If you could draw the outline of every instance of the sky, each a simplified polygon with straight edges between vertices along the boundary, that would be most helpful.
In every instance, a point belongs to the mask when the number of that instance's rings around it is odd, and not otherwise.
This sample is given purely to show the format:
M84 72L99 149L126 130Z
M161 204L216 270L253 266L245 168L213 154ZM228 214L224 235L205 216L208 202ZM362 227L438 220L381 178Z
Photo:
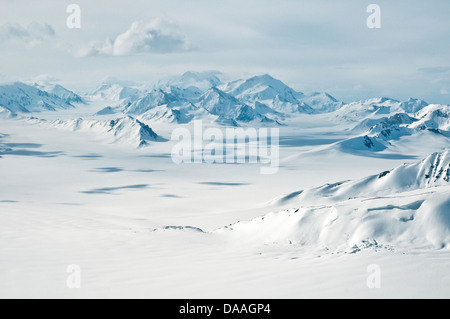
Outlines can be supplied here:
M95 88L105 77L112 76L126 80L148 82L187 71L216 70L222 72L225 79L243 78L258 74L269 73L295 89L306 93L327 92L345 102L383 96L404 100L410 97L421 98L430 103L450 104L450 0L395 0L318 0L314 1L294 0L220 0L153 0L149 1L101 0L44 0L38 1L0 0L0 82L45 80L54 81L76 90ZM381 28L368 28L366 20L372 14L366 11L369 4L377 4L380 9ZM67 6L74 3L81 9L80 28L69 28Z

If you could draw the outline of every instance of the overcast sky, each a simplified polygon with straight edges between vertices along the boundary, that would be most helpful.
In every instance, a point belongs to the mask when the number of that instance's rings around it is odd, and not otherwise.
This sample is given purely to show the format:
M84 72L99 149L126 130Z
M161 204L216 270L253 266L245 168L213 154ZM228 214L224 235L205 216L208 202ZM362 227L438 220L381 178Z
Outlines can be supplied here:
M161 0L141 1L119 0L73 1L51 0L32 1L18 0L0 0L0 81L30 81L34 79L53 79L72 89L94 87L106 76L113 76L129 80L150 81L163 76L183 73L188 70L219 70L233 78L268 73L296 89L304 92L325 91L344 101L384 96L402 99L409 97L423 98L431 103L450 103L450 1L446 0L372 0L309 1L297 0L220 0ZM366 24L367 6L373 2L381 7L381 29L369 29ZM66 8L73 2L81 7L81 29L69 29L66 24L67 17Z

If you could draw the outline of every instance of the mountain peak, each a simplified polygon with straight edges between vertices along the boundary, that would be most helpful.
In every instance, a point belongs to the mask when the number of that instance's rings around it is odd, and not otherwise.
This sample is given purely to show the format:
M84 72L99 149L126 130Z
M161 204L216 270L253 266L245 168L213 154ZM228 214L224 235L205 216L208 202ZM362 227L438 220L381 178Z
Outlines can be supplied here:
M284 89L288 88L292 90L291 88L290 88L280 80L277 79L268 74L264 74L260 75L254 76L244 81L250 85L261 84L269 86L275 89Z
M415 113L419 111L429 105L428 103L420 99L414 98L410 98L400 103L400 106L405 112L410 113Z
M192 71L188 71L183 74L170 80L165 84L168 86L176 86L180 88L185 89L191 87L196 87L201 89L206 90L212 87L218 86L223 83L219 77L218 77L221 73L217 71L204 71L200 72Z
M40 89L34 86L29 85L22 82L14 82L13 84L1 85L0 88L0 105L7 109L13 113L25 113L45 111L54 111L58 109L66 109L75 107L70 102L56 95Z
M265 74L259 75L254 76L249 79L249 81L255 80L256 81L279 81L270 75L266 73Z

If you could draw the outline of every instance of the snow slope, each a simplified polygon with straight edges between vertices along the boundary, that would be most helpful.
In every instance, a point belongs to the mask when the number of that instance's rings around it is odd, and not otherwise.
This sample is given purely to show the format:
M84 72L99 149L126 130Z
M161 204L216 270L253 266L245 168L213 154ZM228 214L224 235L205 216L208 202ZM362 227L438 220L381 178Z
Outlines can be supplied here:
M223 84L209 74L187 73L180 81L164 82L154 87L113 79L105 80L95 94L79 95L86 104L48 109L35 105L39 113L30 115L0 107L0 297L89 298L107 297L172 298L324 298L449 297L450 279L447 275L450 259L448 106L428 105L423 101L411 99L404 102L383 98L345 104L324 93L303 94L269 76L259 76ZM194 119L207 120L207 126L270 126L279 128L279 171L269 176L260 174L262 163L248 163L236 165L205 163L175 164L170 156L176 141L164 140L178 127L194 130ZM67 289L67 267L74 263L82 268L82 289ZM374 264L381 267L382 289L369 289L366 283L368 266ZM29 93L37 102L49 97L53 102L71 99L70 95L46 93L34 94L38 88L33 88ZM23 107L21 100L5 98Z
M440 153L435 153L418 163L406 165L359 180L330 184L298 192L276 199L273 203L287 202L295 208L262 216L248 222L240 222L218 230L220 234L242 241L260 245L270 243L277 243L281 245L299 245L335 251L356 252L368 247L383 248L405 248L409 249L430 248L450 248L450 154L450 150Z
M259 76L255 76L245 80L239 80L231 82L218 87L223 91L233 96L242 102L253 105L257 102L264 104L276 111L287 113L299 112L300 113L314 113L314 110L308 105L298 100L298 98L304 96L302 92L297 92L280 81L267 74Z
M147 146L152 142L161 142L166 140L159 136L147 125L137 119L130 116L125 117L118 118L111 120L85 120L80 118L71 120L59 120L49 121L42 119L31 118L24 121L31 123L75 132L84 132L97 139L102 140L108 143L119 143L133 146L138 148Z
M58 84L40 83L35 83L33 86L43 91L45 91L60 98L68 103L72 104L85 103L84 99L79 95L70 90L69 90L62 86Z
M256 121L268 122L272 121L265 116L260 114L248 105L244 104L234 97L216 88L212 88L199 98L198 107L205 109L209 113L217 116L221 119L232 120L242 122L247 122Z
M446 105L429 105L421 110L414 115L419 120L411 125L412 128L417 128L422 130L427 129L439 130L444 131L450 131L450 106Z
M386 97L382 97L378 98L374 98L366 100L352 102L344 105L334 113L332 113L336 120L353 122L367 120L371 119L372 120L395 115L401 113L407 113L412 114L428 106L428 104L422 100L411 98L402 102Z
M149 110L158 106L165 105L176 102L176 98L172 95L160 89L154 90L146 94L141 98L137 100L126 105L124 112L133 115L137 115L142 114Z
M299 100L305 103L312 108L313 108L316 113L327 113L336 111L340 109L344 104L343 102L339 101L332 96L326 93L316 92L309 95L304 96L299 98Z
M183 124L191 122L195 118L204 118L207 113L204 109L199 108L189 102L183 102L185 103L167 104L154 107L140 115L138 118L145 122L157 122L168 123Z
M145 90L142 86L132 82L124 81L112 77L108 77L103 80L98 88L88 95L88 99L99 100L104 100L112 102L116 102L118 104L123 104L130 103L138 99L144 94Z
M53 94L25 84L20 82L17 82L12 84L0 86L0 106L12 112L19 113L25 113L45 111L51 111L74 108L70 101ZM59 89L60 92L63 89Z
M389 116L374 118L368 117L357 124L351 131L356 133L363 132L363 134L355 137L350 138L344 141L336 143L339 148L348 152L357 151L364 151L379 152L387 149L394 150L393 142L402 143L401 139L405 137L417 138L419 136L425 136L434 135L445 143L450 136L450 122L449 120L450 110L448 106L438 105L429 105L417 113L413 114L399 113Z

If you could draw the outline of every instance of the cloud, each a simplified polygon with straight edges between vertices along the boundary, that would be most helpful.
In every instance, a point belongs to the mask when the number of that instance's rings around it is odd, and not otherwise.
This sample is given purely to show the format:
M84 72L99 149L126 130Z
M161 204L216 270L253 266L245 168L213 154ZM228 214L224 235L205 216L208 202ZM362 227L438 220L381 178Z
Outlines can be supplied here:
M190 49L185 37L181 32L178 26L173 22L160 19L156 19L149 22L139 21L134 22L126 32L119 35L114 39L107 39L103 42L92 42L78 51L75 55L80 57L105 55L110 56L121 56L138 54L143 53L151 53L158 54L182 52L189 51Z
M427 74L441 74L450 71L450 67L446 66L439 66L437 67L432 67L420 68L416 70L419 71L419 72Z
M32 22L26 27L21 26L20 24L14 23L7 23L0 26L0 40L4 43L11 41L16 41L25 43L31 47L38 45L45 41L46 41L55 37L55 31L51 26L47 24L43 24L36 22Z

